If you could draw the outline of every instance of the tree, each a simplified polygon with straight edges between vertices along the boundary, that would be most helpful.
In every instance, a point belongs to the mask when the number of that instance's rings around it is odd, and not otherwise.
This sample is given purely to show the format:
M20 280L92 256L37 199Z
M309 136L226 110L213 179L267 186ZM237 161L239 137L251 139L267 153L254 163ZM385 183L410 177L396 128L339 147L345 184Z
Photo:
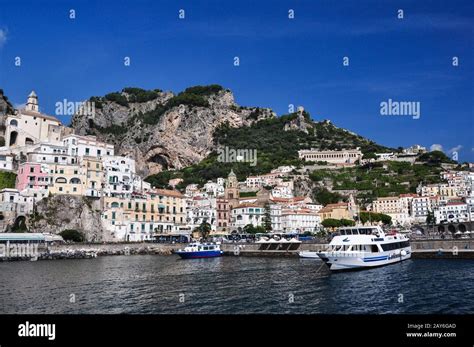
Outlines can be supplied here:
M317 187L314 191L313 189L313 195L318 202L323 205L326 205L339 202L340 201L342 197L340 194L331 192L325 188L321 188Z
M263 225L264 229L266 232L270 232L272 229L271 217L270 208L269 204L267 203L264 208L265 210L263 220Z
M206 222L202 222L199 227L196 228L196 229L201 235L201 237L205 240L206 240L210 233L212 228L210 224Z
M365 153L362 158L363 159L377 159L377 155L376 157L375 153L371 152L367 152L369 153Z
M433 212L428 212L428 214L426 218L426 224L430 226L433 226L435 223L436 222L435 217Z
M363 223L364 224L368 222L374 222L376 223L381 222L385 225L389 225L391 224L391 220L392 218L388 215L380 213L371 212L363 211L365 212L361 212L359 217L362 224Z
M341 226L355 226L355 222L354 220L342 219L340 221Z
M321 224L326 228L336 228L341 226L341 224L340 220L331 218L329 218L324 220L323 220Z

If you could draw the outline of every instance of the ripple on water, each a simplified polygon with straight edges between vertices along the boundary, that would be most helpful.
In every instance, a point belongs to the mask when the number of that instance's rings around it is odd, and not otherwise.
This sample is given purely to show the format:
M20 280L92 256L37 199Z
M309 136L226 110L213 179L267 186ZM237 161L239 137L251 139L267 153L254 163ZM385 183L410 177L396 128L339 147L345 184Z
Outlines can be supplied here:
M213 259L181 260L174 256L116 256L85 260L76 260L0 263L0 313L206 313L229 314L256 313L344 314L437 313L457 314L474 312L474 296L472 288L474 281L473 262L468 260L411 260L389 266L356 272L330 273L320 268L320 261L287 258L226 257ZM70 302L71 294L75 294L75 302Z

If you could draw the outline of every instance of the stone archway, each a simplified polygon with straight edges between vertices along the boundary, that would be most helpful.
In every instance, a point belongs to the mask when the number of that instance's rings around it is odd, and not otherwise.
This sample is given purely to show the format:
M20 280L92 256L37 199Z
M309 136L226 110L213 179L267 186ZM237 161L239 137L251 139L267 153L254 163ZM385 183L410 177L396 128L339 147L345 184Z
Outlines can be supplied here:
M439 226L438 227L438 232L442 233L445 232L445 227L441 225Z
M448 227L448 231L454 234L456 231L456 227L452 224L451 223Z
M466 225L461 223L461 224L458 225L458 231L462 232L462 233L466 232L467 228L466 229Z

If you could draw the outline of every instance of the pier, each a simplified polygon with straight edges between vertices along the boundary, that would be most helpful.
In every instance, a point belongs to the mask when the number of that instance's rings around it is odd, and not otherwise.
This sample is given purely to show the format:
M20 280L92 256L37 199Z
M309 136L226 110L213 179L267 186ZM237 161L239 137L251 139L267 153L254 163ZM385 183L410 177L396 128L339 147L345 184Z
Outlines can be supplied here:
M411 240L410 242L412 249L412 258L416 259L420 258L439 259L474 259L474 239L453 239L449 240L437 239L430 239L428 240ZM226 243L222 245L222 249L225 255L234 256L279 256L298 257L299 251L319 251L326 248L328 244L320 243L300 243L300 248L283 250L278 249L268 250L261 250L259 244L253 243Z

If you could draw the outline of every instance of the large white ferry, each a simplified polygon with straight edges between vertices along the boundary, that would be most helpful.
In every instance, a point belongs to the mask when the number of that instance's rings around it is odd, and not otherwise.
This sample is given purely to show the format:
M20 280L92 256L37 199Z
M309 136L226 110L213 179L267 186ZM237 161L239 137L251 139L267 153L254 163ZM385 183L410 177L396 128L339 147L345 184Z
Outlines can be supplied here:
M338 234L332 239L327 250L318 253L318 256L329 266L330 270L349 270L387 265L411 258L411 247L407 236L395 232L386 234L379 226L361 227L345 227L338 230Z

